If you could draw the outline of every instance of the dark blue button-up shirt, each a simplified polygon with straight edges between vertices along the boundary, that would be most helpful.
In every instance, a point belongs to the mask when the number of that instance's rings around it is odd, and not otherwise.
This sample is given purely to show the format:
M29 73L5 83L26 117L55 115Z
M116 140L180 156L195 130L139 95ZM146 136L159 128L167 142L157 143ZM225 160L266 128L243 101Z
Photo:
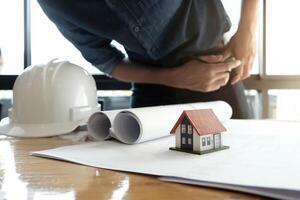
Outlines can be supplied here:
M228 31L230 27L230 22L226 13L220 0L63 0L38 0L39 4L47 15L56 25L62 34L79 49L85 59L105 73L111 75L112 71L122 60L125 56L117 49L111 45L111 41L115 40L124 46L130 60L141 63L159 67L169 67L176 66L185 60L185 58L191 56L214 49L222 40L224 32Z

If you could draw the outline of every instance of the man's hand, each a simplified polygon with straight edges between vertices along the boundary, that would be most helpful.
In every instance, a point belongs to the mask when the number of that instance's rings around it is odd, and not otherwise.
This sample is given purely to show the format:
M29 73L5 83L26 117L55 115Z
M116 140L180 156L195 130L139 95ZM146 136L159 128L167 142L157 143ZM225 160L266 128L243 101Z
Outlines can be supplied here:
M227 84L230 77L230 72L240 66L241 62L238 60L220 63L204 63L199 60L195 59L189 61L183 65L172 69L168 72L169 78L164 81L163 84L169 86L196 91L205 92L209 92L217 90L221 87Z
M223 54L220 56L205 56L200 58L211 63L221 62L225 62L228 58L233 57L236 59L241 61L241 66L233 70L232 75L231 83L234 84L238 82L239 80L243 80L249 77L255 57L256 53L256 49L257 42L256 38L257 26L258 5L259 1L257 0L243 0L242 8L241 17L238 29L234 36L231 39L225 48Z
M223 54L219 55L202 56L201 59L207 62L212 63L226 62L229 58L233 58L237 59L241 61L241 65L232 71L231 84L234 84L241 80L243 80L249 77L252 68L256 53L256 37L249 34L249 32L238 31L231 39L227 46L226 46L224 51Z
M243 80L249 77L253 64L256 54L256 37L250 34L246 31L238 31L231 39L226 48L224 52L223 57L225 60L232 56L236 59L240 60L241 62L241 66L237 68L233 71L233 74L231 82L233 84L237 83L239 80Z

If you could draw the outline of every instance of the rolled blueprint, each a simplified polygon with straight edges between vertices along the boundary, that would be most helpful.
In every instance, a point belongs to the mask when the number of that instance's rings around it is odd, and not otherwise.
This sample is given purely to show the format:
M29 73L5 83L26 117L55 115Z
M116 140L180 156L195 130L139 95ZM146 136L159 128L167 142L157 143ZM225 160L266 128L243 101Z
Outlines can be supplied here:
M131 144L143 142L156 139L170 135L170 131L184 110L203 109L212 109L220 121L223 122L230 119L232 115L232 108L226 102L220 101L216 101L212 102L207 102L160 106L137 108L122 110L104 111L95 113L91 116L88 122L89 135L96 139L107 139L112 137L126 144Z
M103 140L111 138L113 134L111 130L113 120L118 113L122 111L123 110L110 110L112 111L107 111L97 112L90 116L87 123L89 135L93 138L97 140Z

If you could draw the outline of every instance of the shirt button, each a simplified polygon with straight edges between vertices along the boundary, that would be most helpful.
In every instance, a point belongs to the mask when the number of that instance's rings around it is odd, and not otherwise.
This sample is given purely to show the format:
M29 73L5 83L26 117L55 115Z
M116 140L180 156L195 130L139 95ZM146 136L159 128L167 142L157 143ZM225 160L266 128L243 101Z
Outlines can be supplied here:
M139 32L140 31L140 27L138 26L136 26L133 28L134 32Z

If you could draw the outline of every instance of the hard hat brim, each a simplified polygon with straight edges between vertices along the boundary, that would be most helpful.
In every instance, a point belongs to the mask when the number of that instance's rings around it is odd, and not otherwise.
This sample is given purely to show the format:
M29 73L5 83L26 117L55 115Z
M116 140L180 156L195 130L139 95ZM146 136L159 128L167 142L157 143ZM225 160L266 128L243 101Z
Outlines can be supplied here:
M74 122L63 123L41 124L23 124L11 123L8 117L5 118L0 121L0 134L10 136L27 138L31 138L48 137L70 133L83 123L83 122L78 121Z

